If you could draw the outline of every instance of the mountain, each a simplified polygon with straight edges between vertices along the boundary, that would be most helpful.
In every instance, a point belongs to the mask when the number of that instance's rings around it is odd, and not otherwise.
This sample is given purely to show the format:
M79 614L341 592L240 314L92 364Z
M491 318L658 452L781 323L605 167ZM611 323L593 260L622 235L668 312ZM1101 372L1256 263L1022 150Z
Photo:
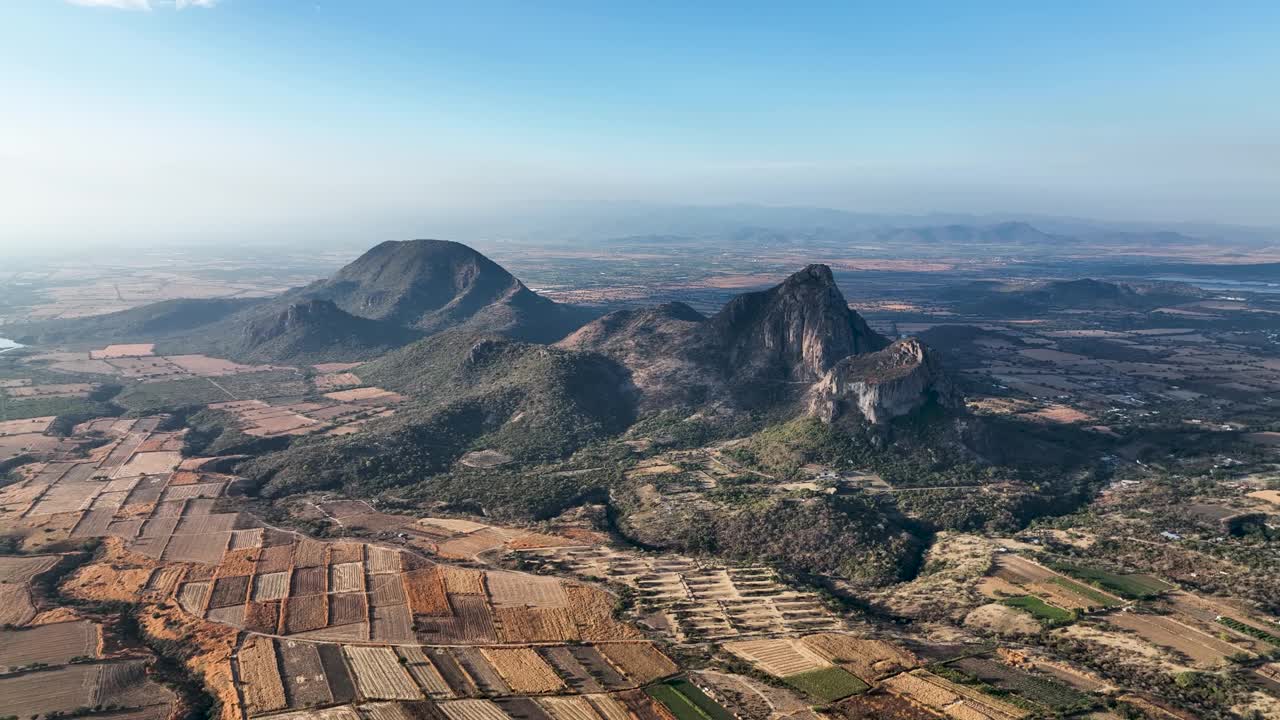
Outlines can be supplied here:
M592 316L584 310L558 304L536 294L498 264L466 245L441 239L382 242L328 278L291 293L299 298L328 300L351 315L412 327L431 333L466 325L477 331L494 332L533 342L550 342L562 338Z
M1072 241L1070 237L1045 233L1028 223L1012 221L989 225L953 224L948 225L890 229L876 233L876 239L882 243L896 245L945 245L962 246L983 245L1029 247L1059 244Z
M203 353L245 362L301 363L322 360L364 360L437 332L459 327L473 333L494 333L531 342L554 342L597 315L590 310L556 303L537 295L497 264L465 245L437 239L381 243L330 277L266 300L190 299L165 301L100 316L43 322L9 330L24 344L88 347L125 342L155 342L159 353Z
M156 341L187 336L227 319L247 313L268 303L261 299L176 299L163 301L103 315L59 320L51 320L5 329L14 334L14 339L28 345L77 344L103 344L135 340Z
M275 314L262 314L249 320L230 345L210 347L211 352L243 360L268 363L285 362L305 362L312 363L339 360L351 361L375 357L420 338L421 332L391 323L353 316L327 300L311 300L291 304Z
M967 312L999 314L1036 314L1051 310L1145 310L1172 304L1191 302L1208 296L1205 292L1190 284L1173 282L1121 283L1084 278L1072 280L1058 280L1027 283L980 281L949 288L942 293L944 297L958 302L961 309Z
M305 489L342 488L365 491L371 479L390 485L408 484L449 467L468 450L487 450L511 461L536 462L559 459L595 440L623 432L635 419L634 392L623 368L601 355L523 342L491 334L475 335L453 329L407 345L355 370L363 381L402 393L409 399L395 415L371 425L366 432L339 439L312 438L258 462L247 471L264 485L267 495L278 496Z
M717 313L707 319L679 302L648 309L614 312L589 323L561 342L561 347L604 354L628 369L640 396L641 411L709 405L746 409L760 409L793 403L810 386L826 377L842 360L880 351L890 342L870 328L858 314L849 308L826 265L810 265L769 289L736 296Z
M792 275L780 284L767 290L739 295L708 321L708 331L720 347L726 372L742 380L815 381L829 370L835 362L849 355L874 351L886 346L887 341L869 328L861 317L849 308L827 265L814 264Z

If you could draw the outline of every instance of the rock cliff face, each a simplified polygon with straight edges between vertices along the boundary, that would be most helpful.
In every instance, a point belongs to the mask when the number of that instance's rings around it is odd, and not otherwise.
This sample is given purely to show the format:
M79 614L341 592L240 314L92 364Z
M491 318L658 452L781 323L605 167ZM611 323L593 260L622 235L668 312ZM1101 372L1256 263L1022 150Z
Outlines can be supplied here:
M871 422L880 422L919 406L943 383L941 371L917 340L889 348L889 341L871 329L848 305L826 265L810 265L768 290L739 295L708 319L679 302L647 309L618 311L590 323L560 343L562 347L605 354L627 368L640 397L642 411L717 407L749 409L789 406L800 400L814 403L813 413L831 420L848 412L849 392L863 393L867 411L856 410ZM877 368L887 375L877 382Z
M876 352L846 357L838 363L810 389L807 399L808 413L826 422L834 422L842 418L859 417L872 424L880 424L915 411L932 399L945 407L958 407L960 401L949 379L942 370L935 354L916 338L906 338Z
M741 379L754 377L812 382L822 377L841 359L851 355L876 351L886 346L888 341L870 329L862 318L848 307L827 266L814 264L794 274L772 289L737 296L709 321L711 331L719 340L727 370Z

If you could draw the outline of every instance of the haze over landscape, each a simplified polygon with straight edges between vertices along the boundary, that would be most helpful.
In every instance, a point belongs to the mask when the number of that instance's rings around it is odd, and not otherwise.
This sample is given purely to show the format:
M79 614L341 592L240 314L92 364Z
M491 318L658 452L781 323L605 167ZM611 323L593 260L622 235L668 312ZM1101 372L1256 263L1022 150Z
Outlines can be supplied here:
M1280 100L1280 11L1272 4L1121 3L685 4L230 0L16 0L0 7L0 392L0 720L1280 720Z
M555 235L567 217L628 212L638 206L754 204L817 207L880 213L1053 214L1118 220L1280 225L1279 102L1272 91L1280 56L1275 40L1280 14L1274 3L1074 3L1069 6L928 2L889 6L659 3L608 8L592 3L295 2L114 0L17 0L0 9L0 49L7 110L0 120L0 190L7 199L0 240L13 253L77 244L147 244L196 241L347 242L426 235L465 240Z

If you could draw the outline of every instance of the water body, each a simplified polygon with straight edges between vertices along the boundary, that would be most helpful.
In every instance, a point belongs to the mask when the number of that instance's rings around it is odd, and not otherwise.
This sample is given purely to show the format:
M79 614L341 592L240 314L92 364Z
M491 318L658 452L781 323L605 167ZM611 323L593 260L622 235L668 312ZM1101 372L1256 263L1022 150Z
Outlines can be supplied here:
M0 353L17 348L24 347L24 346L9 339L0 337Z

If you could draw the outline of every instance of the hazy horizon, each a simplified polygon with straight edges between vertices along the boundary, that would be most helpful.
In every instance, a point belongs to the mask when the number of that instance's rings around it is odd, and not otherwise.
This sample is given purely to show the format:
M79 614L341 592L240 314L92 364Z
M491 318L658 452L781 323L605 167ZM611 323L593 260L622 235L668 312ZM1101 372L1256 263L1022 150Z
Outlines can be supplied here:
M1280 70L1280 6L1255 2L1210 8L1190 3L1083 4L1070 8L922 3L904 9L811 6L804 11L768 5L602 7L584 3L468 3L465 8L409 2L252 2L248 0L18 0L0 9L0 77L9 105L0 119L0 188L8 204L0 223L0 250L21 254L87 245L189 243L356 243L408 237L501 238L542 217L548 226L643 208L747 205L818 208L891 215L1055 216L1174 225L1187 222L1280 227L1280 100L1265 91Z

